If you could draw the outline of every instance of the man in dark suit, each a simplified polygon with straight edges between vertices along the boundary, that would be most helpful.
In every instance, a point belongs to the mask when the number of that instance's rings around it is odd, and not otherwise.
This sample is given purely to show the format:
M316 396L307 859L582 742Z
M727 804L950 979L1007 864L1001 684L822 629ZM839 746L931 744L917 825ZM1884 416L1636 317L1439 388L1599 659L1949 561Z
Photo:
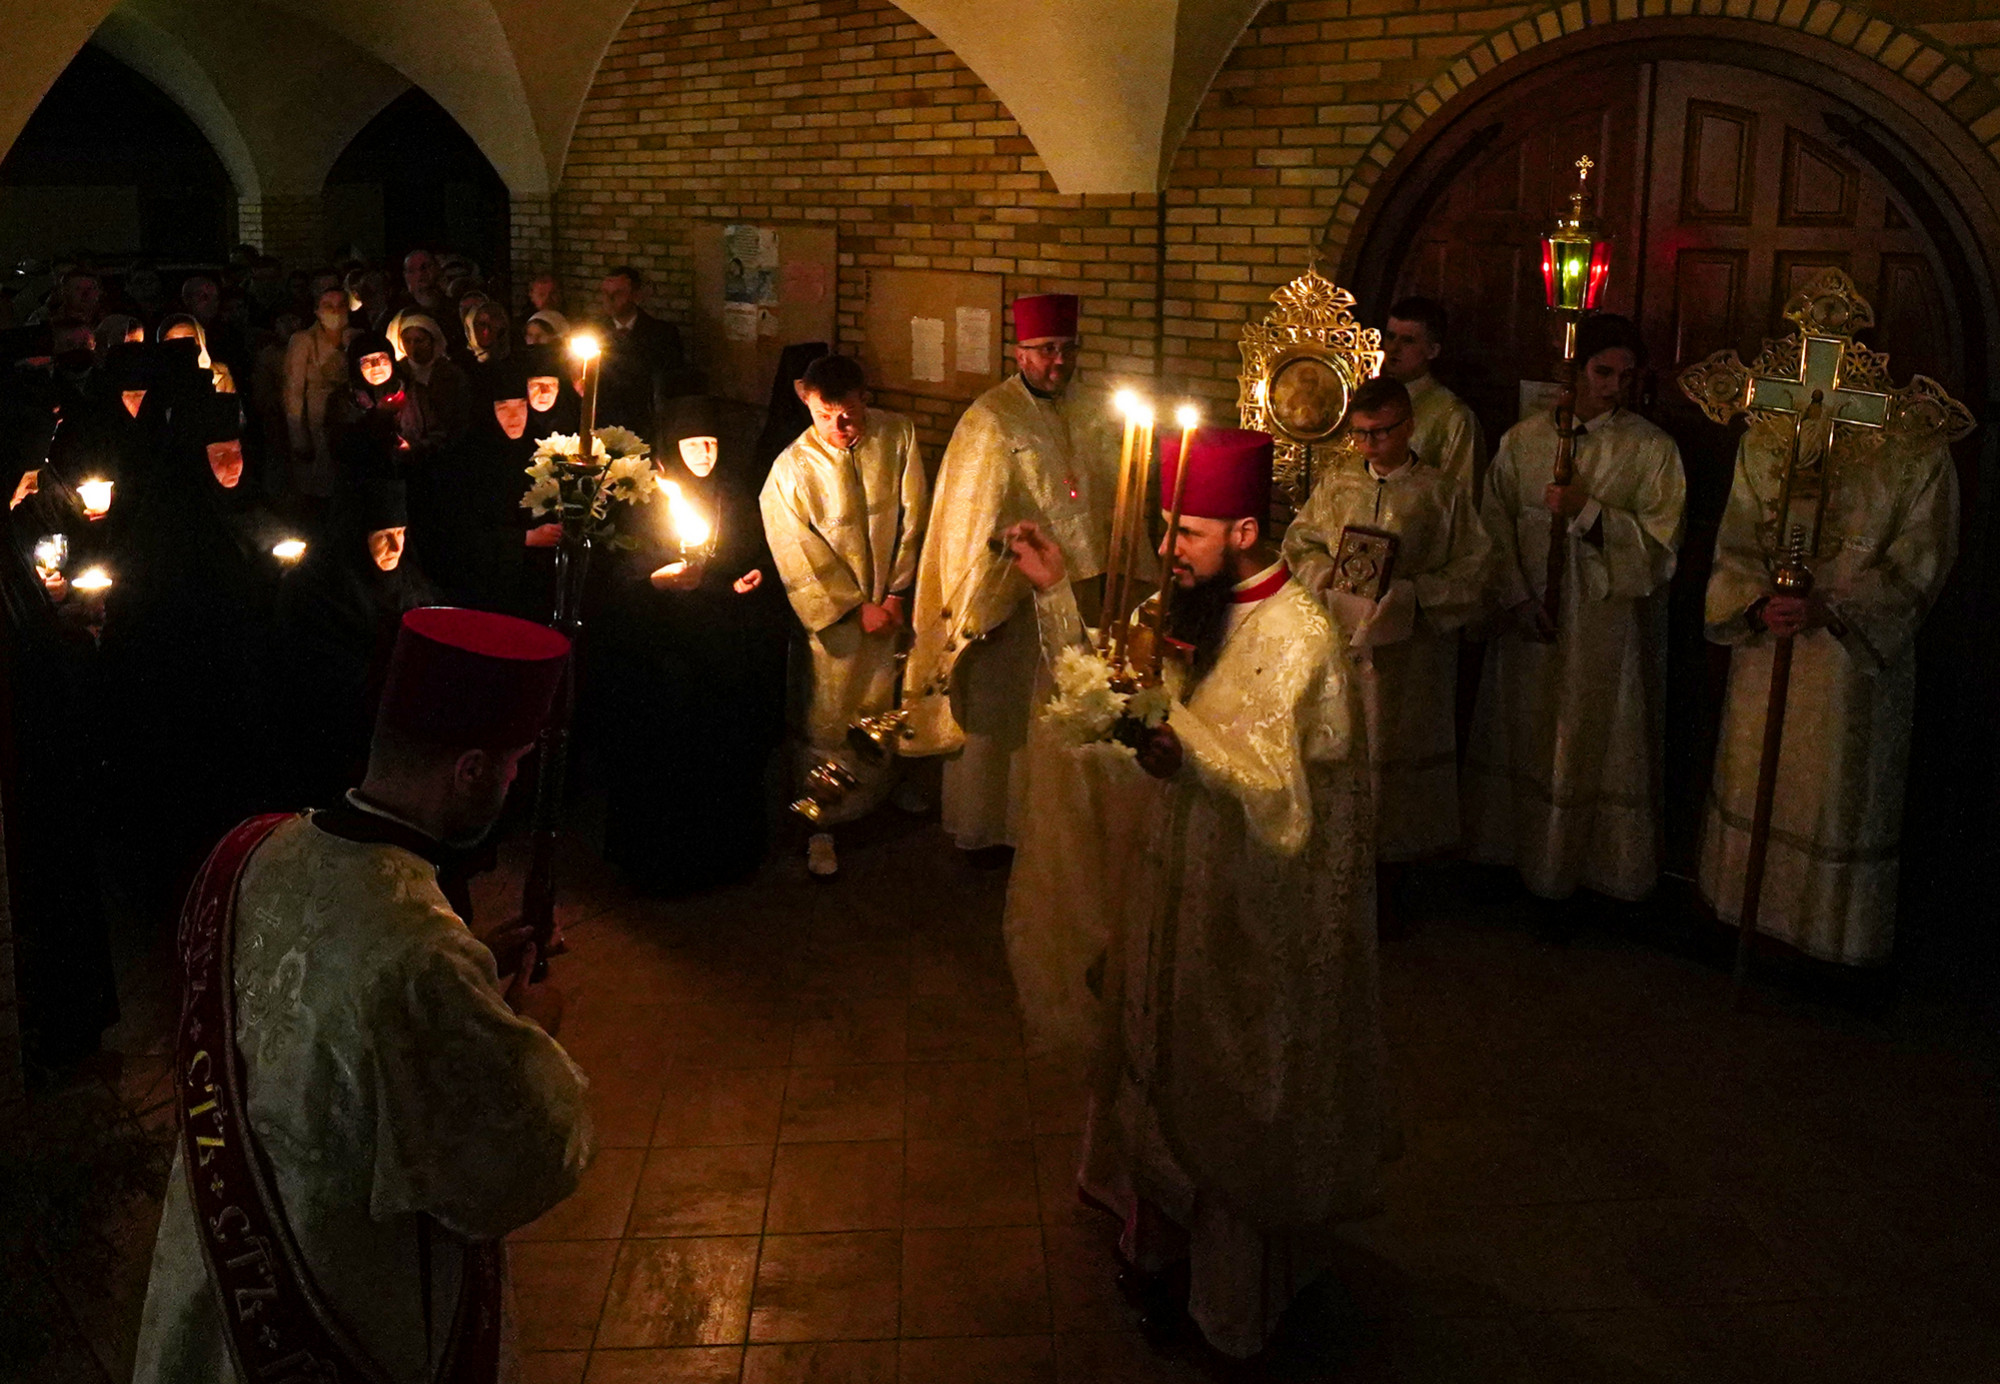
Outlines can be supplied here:
M622 265L608 272L601 284L603 310L601 326L604 354L597 417L600 424L625 427L657 442L657 418L667 399L701 391L701 376L688 365L678 327L649 314L637 302L645 283L638 269Z

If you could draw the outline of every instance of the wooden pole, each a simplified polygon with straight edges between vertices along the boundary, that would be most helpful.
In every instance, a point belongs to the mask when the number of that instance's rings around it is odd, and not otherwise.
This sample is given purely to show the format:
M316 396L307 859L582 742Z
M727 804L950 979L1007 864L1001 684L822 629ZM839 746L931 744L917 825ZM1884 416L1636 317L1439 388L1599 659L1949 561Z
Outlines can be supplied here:
M1554 413L1557 441L1551 476L1552 483L1566 487L1574 482L1576 348L1577 316L1566 313L1561 384ZM1544 612L1552 628L1560 633L1561 591L1566 569L1568 535L1566 517L1552 512L1545 573Z
M1761 906L1761 891L1765 870L1794 648L1794 636L1783 636L1774 647L1763 743L1753 809L1737 940L1732 976L1732 1004L1740 1005Z

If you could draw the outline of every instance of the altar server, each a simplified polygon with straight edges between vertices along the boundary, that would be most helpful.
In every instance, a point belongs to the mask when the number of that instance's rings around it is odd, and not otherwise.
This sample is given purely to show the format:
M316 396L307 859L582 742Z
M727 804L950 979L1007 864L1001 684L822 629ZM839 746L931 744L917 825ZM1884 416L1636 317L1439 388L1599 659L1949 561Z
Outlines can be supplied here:
M1409 295L1391 305L1382 335L1383 359L1381 377L1402 382L1409 394L1416 423L1409 445L1421 463L1439 471L1451 482L1475 496L1486 466L1485 444L1478 421L1467 403L1436 379L1431 367L1445 348L1447 317L1443 305L1431 298Z

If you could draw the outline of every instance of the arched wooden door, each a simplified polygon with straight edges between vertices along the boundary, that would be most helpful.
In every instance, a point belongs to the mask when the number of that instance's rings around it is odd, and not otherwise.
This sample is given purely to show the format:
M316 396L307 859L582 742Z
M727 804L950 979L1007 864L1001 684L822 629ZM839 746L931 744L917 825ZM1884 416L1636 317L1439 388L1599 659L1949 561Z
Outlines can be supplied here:
M1777 74L1713 62L1611 57L1558 63L1502 91L1461 118L1411 173L1422 185L1400 209L1401 244L1369 243L1385 260L1361 275L1382 297L1424 292L1445 302L1453 335L1440 372L1472 402L1492 442L1518 419L1523 383L1552 379L1559 342L1543 304L1536 239L1573 189L1578 155L1592 157L1592 207L1615 240L1605 306L1638 322L1651 355L1640 408L1677 438L1688 476L1687 530L1673 591L1666 757L1670 869L1689 869L1711 768L1726 653L1703 642L1702 608L1715 534L1731 481L1737 430L1714 426L1684 399L1674 382L1681 368L1729 346L1750 360L1767 336L1784 335L1783 306L1795 288L1823 266L1845 268L1877 310L1872 346L1889 351L1894 378L1927 373L1964 397L1967 324L1946 285L1945 262L1920 216L1880 169L1842 141L1867 123L1860 113L1810 86Z

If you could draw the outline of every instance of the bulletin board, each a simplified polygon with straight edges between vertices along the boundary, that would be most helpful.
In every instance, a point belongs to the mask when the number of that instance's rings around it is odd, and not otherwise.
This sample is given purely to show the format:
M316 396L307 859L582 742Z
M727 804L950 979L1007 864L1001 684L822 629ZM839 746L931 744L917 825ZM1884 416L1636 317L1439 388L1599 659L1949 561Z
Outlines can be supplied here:
M694 247L696 344L712 395L759 407L768 403L780 354L786 345L815 341L835 342L836 300L836 231L822 226L706 222L697 224Z
M873 386L928 397L968 401L1002 380L1002 279L999 275L923 270L873 269L868 272L862 360Z

